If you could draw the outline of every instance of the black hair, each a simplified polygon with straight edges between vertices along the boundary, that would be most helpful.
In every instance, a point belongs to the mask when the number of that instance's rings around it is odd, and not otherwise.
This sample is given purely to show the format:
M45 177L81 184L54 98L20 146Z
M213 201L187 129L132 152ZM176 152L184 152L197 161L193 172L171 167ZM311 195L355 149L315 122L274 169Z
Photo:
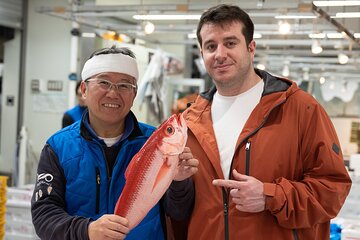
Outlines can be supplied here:
M89 58L89 59L93 57L93 56L107 54L120 54L118 53L129 56L135 59L135 55L129 48L123 47L119 48L115 46L117 45L113 45L109 48L104 48L97 50L94 52L93 52Z
M78 89L80 88L81 82L82 81L77 81L75 89L75 95L79 94L78 93Z
M251 19L247 13L243 10L237 6L225 4L221 4L210 8L203 13L198 24L197 31L197 37L201 48L202 43L202 39L200 33L201 30L204 24L208 24L209 23L222 26L229 23L236 22L241 22L244 26L242 32L245 37L246 43L248 46L253 39L254 29L254 25Z

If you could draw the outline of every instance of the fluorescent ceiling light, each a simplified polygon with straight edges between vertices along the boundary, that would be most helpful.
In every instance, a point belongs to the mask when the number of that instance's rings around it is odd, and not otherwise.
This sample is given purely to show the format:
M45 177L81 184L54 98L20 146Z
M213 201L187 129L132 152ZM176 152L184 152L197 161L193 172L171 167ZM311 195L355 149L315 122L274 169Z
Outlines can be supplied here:
M254 39L257 39L262 38L262 34L260 33L254 33L253 36Z
M90 38L95 38L96 36L96 34L92 32L84 32L80 35L83 37Z
M354 37L356 38L360 38L360 33L354 33Z
M201 15L134 15L133 18L137 20L199 20Z
M276 19L313 19L317 18L317 16L309 15L278 15L280 16L275 16Z
M360 12L338 12L335 17L338 18L360 18Z
M311 38L320 39L325 38L326 34L325 36L325 33L312 33L308 35L310 39Z
M191 33L187 34L188 39L196 39L197 37L196 33ZM262 34L260 33L254 33L253 37L254 39L258 39L262 38Z
M256 66L257 69L264 70L266 69L265 65L262 63L258 63Z
M339 39L343 38L343 37L342 33L334 32L336 33L328 33L326 34L327 38L332 39Z
M187 34L188 39L196 39L197 37L196 33L191 33Z
M313 1L313 3L314 5L319 7L330 6L360 6L360 1Z

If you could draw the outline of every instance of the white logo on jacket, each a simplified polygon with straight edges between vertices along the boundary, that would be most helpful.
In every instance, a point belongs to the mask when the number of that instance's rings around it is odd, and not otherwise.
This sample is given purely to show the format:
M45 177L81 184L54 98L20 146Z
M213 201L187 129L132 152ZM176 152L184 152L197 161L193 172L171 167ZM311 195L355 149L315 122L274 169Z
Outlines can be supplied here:
M37 201L41 198L47 196L45 195L50 195L53 189L52 186L52 182L54 178L52 174L46 173L39 173L41 174L37 174L37 182L36 186L37 190L35 194L35 201Z
M40 182L41 180L45 180L45 181L50 183L53 179L53 175L48 173L40 173L42 174L38 174L37 177L37 181Z

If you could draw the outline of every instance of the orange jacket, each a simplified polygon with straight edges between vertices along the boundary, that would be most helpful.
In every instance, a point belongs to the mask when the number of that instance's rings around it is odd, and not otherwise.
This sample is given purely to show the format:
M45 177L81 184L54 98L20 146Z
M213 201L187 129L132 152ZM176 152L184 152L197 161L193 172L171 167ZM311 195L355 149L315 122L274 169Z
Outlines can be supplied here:
M264 71L256 70L257 74L261 76L264 81L264 91L260 101L251 114L238 139L231 167L241 173L255 177L264 183L264 193L266 197L266 205L264 211L257 213L240 212L221 189L212 185L212 180L218 178L224 178L220 164L220 160L211 120L211 100L216 88L212 88L206 95L202 95L183 113L189 128L188 145L191 149L194 156L200 162L198 172L194 175L195 193L195 204L188 230L188 239L192 240L205 239L226 239L224 229L228 229L229 239L250 239L254 240L283 239L288 239L322 240L329 239L329 231L330 219L335 217L343 204L351 186L351 180L345 168L339 142L333 126L327 114L318 102L311 96L298 88L296 84L289 80L277 78ZM225 204L228 204L228 225L224 221ZM246 143L251 146L246 150Z

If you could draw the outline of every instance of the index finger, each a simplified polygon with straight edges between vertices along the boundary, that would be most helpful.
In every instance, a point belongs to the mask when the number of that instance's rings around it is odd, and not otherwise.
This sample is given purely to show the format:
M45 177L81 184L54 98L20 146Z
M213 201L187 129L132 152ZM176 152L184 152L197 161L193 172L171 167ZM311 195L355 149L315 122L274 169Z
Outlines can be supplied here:
M113 214L109 215L108 214L108 219L113 222L126 226L128 226L129 222L128 224L128 219L125 218L121 216Z
M191 153L191 152L190 148L185 146L182 153Z
M220 179L216 179L212 181L212 184L216 186L230 188L234 188L239 189L241 184L239 181L231 180Z

